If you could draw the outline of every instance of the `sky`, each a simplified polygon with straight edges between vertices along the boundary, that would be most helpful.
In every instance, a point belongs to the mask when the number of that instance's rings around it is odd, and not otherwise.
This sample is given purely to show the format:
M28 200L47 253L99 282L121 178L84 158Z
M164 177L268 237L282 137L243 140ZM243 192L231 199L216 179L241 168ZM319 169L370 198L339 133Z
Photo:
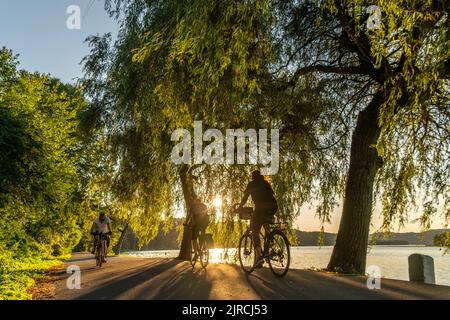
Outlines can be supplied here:
M0 0L0 47L4 46L20 55L20 67L29 71L38 71L42 73L49 73L65 82L75 82L82 74L82 68L80 64L82 58L88 54L89 48L84 41L89 35L103 34L109 32L115 35L118 29L116 22L105 13L103 0ZM65 23L72 16L65 12L70 5L77 5L81 10L81 29L68 29Z
M104 9L104 0L0 0L0 47L4 46L20 55L20 68L30 71L38 71L42 73L47 73L66 82L75 82L82 74L81 60L88 54L89 48L84 41L90 35L100 35L110 32L115 36L118 30L117 23L107 15ZM315 210L313 206L304 206L295 224L297 228L307 231L315 231L320 229L321 223L315 215ZM70 30L66 24L71 15L66 12L70 5L77 5L81 10L81 22L80 29ZM330 224L323 225L326 232L337 232L339 226L341 205L333 213ZM380 213L380 206L377 205L374 212L373 224L371 231L377 230L381 224ZM420 227L417 223L410 223L401 231L419 231ZM432 228L442 228L442 219L435 219ZM411 219L418 218L418 213L411 213Z

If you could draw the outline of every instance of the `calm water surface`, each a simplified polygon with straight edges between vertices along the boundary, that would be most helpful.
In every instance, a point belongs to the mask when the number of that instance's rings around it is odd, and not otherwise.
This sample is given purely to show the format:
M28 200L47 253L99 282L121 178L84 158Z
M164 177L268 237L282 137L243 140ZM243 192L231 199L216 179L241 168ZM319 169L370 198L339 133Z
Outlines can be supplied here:
M408 271L408 256L414 253L418 253L428 255L434 259L436 283L442 285L446 285L450 286L450 254L444 254L444 250L437 247L405 246L377 246L370 248L367 258L367 266L371 265L375 265L379 267L381 271L382 277L386 278L404 280L409 280ZM325 268L330 258L332 250L331 246L325 247L291 247L291 253L292 259L291 264L291 268L298 269ZM215 263L236 263L235 253L235 249L217 249L212 249L210 262ZM179 250L168 250L166 251L143 251L131 252L125 253L131 255L152 258L168 258L177 256Z

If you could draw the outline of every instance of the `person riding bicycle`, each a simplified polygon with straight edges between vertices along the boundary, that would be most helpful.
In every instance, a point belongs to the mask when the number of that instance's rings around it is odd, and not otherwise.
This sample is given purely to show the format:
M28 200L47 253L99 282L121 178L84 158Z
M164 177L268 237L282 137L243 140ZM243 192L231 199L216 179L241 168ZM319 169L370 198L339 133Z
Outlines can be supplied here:
M192 231L191 238L195 254L193 260L197 259L200 253L198 238L200 233L204 234L209 224L209 217L207 207L198 197L194 195L192 200L192 204L188 210L187 218L186 219L185 226L189 225Z
M253 239L255 251L255 268L260 268L264 265L264 260L261 245L260 232L261 228L265 223L272 222L274 218L274 216L278 209L277 201L276 201L273 190L269 182L264 179L259 170L252 171L252 181L249 182L244 192L244 195L240 203L238 208L242 208L247 201L250 195L255 205L252 222Z
M107 217L104 211L100 211L99 215L93 222L93 223L91 227L90 234L94 236L92 254L95 254L95 251L97 247L97 242L99 239L98 235L102 233L107 235L106 248L106 252L108 252L108 250L110 243L110 235L112 234L111 223L110 219ZM106 260L102 261L106 263Z

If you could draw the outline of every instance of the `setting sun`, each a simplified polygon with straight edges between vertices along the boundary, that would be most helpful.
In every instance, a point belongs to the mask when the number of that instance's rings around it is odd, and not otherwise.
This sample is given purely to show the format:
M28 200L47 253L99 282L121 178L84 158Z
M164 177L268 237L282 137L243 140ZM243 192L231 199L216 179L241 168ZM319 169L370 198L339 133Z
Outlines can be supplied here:
M221 208L222 204L222 200L221 196L216 196L212 203L215 208Z

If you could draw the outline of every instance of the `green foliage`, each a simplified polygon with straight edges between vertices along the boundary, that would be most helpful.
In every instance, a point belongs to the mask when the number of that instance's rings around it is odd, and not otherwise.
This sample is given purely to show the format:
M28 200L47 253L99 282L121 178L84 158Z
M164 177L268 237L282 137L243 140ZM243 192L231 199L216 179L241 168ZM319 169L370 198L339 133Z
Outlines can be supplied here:
M3 90L3 86L14 80L17 72L16 68L18 64L18 56L13 55L12 51L2 47L0 50L0 85Z
M35 284L35 279L45 274L49 268L56 266L63 262L58 258L46 258L38 254L18 257L11 254L11 252L4 252L0 249L0 300L24 300L31 299L31 295L26 291Z
M267 31L270 27L270 13L267 1L232 2L216 1L198 1L182 3L169 0L176 9L170 17L157 22L164 24L157 30L147 31L143 36L139 49L134 57L134 61L144 63L149 68L162 68L163 72L155 90L165 107L178 113L188 112L188 122L193 115L205 121L210 117L228 121L230 116L220 112L226 108L233 114L241 112L239 104L244 98L262 91L262 84L259 80L267 71L267 66L271 58L271 42ZM158 7L154 8L151 4L147 10L155 9L156 20L160 12ZM186 125L186 123L175 123L175 125Z
M77 235L72 232L76 224L76 219L70 210L72 199L77 186L76 149L75 133L77 129L75 120L78 109L83 106L84 100L79 96L72 96L59 83L44 76L22 72L14 84L4 90L0 101L2 113L9 115L9 123L2 127L2 147L6 150L2 154L2 184L6 189L2 190L2 204L0 208L2 215L2 238L13 238L16 245L17 237L25 240L30 238L48 246L49 251L54 250L58 247L68 248L77 241Z
M79 89L62 83L45 75L16 70L17 58L9 50L3 49L0 52L0 255L1 262L0 267L0 298L17 299L28 297L25 291L33 283L32 278L58 262L54 257L69 253L79 241L81 236L80 226L82 221L78 215L85 199L81 177L82 173L81 156L83 149L78 133L78 114L86 107L86 103Z

